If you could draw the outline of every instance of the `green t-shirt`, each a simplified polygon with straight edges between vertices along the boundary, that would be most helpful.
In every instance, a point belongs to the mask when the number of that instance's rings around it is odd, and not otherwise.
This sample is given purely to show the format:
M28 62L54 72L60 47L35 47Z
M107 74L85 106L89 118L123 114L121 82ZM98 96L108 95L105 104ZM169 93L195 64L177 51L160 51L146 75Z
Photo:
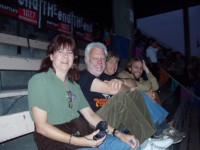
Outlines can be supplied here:
M71 121L72 119L80 117L78 111L84 108L89 107L89 105L82 92L78 84L74 82L74 83L67 81L67 84L69 89L73 94L73 100L72 98L73 107L69 109L69 101L68 94L66 88L63 83L56 75L51 68L50 70L49 68L48 72L39 73L33 76L30 80L28 84L28 98L29 110L32 118L33 120L33 115L31 109L35 106L47 112L48 116L48 123L55 125L60 124Z

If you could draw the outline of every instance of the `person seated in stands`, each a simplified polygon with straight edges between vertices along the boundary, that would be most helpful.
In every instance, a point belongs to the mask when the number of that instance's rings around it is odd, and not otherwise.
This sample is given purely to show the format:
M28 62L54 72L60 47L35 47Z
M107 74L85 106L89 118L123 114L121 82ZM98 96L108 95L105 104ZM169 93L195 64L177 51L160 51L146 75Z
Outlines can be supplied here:
M120 133L119 129L122 126L129 130L131 134L132 134L142 143L147 143L147 148L153 140L152 146L159 146L165 148L169 147L173 142L172 138L160 139L151 139L150 137L155 134L155 127L145 103L144 99L140 92L133 87L133 88L128 87L124 85L122 81L117 79L112 79L108 81L101 80L100 76L103 72L105 68L105 65L107 53L107 49L104 44L97 42L92 42L86 46L85 51L85 57L86 69L81 71L79 83L83 93L88 101L93 110L98 114L105 120L114 127L118 129L116 133Z
M178 80L182 85L184 82L183 78L184 76L185 63L184 59L182 57L181 53L177 51L176 53L175 51L175 60L172 67L172 74L176 80Z
M157 79L159 79L159 70L160 70L159 68L157 54L158 51L162 49L161 48L157 42L154 38L149 38L147 50L146 48L146 58L148 58L148 62L150 63L151 68L150 68L152 72Z
M129 135L117 132L114 128L108 125L108 134L98 139L94 139L95 135L101 130L92 128L97 126L103 119L92 110L84 96L79 86L76 82L79 76L79 71L77 67L77 61L78 57L75 42L72 38L61 34L58 34L48 46L47 55L42 61L40 70L41 72L35 75L29 80L28 87L28 101L30 113L35 125L34 138L39 150L61 150L65 149L70 150L78 149L81 150L98 149L102 150L106 149L113 150L119 149L134 150L139 146L139 142L133 135ZM85 119L79 117L79 112L83 115Z
M144 60L141 59L137 57L134 57L130 59L127 66L127 70L125 70L121 72L117 75L117 77L122 79L126 79L130 82L124 82L127 83L127 86L135 86L130 84L131 82L135 81L136 83L137 88L141 91L145 91L150 97L158 103L161 104L161 103L158 96L156 92L159 88L159 85L155 76L151 73ZM144 71L145 73L146 80L144 80L143 73ZM135 79L132 81L130 80Z
M170 126L166 123L165 118L167 117L168 113L165 109L155 103L153 103L147 99L149 98L156 102L160 102L160 101L156 92L159 88L157 80L149 70L145 63L145 61L139 58L131 58L127 65L128 67L128 71L123 71L118 74L117 77L123 80L125 85L129 86L130 88L136 85L131 85L130 83L135 81L137 87L141 92L142 90L142 94L145 98L146 103L152 117L157 128L161 128L164 129L163 134L161 134L158 132L153 136L158 137L159 137L167 135L170 136L174 139L175 143L181 142L185 135L184 133L178 131L171 126ZM146 76L146 80L144 80L142 76L143 72L144 71ZM111 69L109 68L109 70L113 70Z

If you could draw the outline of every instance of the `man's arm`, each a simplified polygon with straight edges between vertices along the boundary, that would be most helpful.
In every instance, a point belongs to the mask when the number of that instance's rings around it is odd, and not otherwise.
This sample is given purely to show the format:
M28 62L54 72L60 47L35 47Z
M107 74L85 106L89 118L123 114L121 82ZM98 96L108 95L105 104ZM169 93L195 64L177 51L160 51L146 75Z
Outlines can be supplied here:
M158 90L159 86L157 80L155 76L153 76L153 74L151 72L147 74L148 81L151 83L151 89L154 91Z
M147 80L148 79L145 83L143 80L144 84L143 82L144 86L146 83L147 88L149 85L149 81L151 85L150 85L152 90L154 91L158 90L159 86L157 80L155 76L154 77L152 73L151 73L146 65L145 61L143 59L143 69L145 72L147 76ZM144 91L148 90L150 89L147 89Z
M123 83L125 86L132 87L137 87L136 81L134 79L130 78L120 78L119 80L123 81Z
M123 81L122 81L118 79L113 79L110 81L102 81L96 78L97 79L94 79L91 86L90 91L94 92L103 93L107 94L112 95L116 94L120 92L129 92L133 90L133 89L123 84Z

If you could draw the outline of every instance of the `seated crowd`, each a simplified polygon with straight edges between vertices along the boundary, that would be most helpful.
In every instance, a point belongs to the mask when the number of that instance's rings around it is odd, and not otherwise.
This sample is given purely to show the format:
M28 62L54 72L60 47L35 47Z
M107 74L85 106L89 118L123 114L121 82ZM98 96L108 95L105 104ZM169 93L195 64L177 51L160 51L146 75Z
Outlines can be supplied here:
M181 142L186 135L166 123L166 119L168 112L162 107L157 94L158 84L156 79L150 71L143 60L132 58L128 65L128 71L124 71L119 74L115 74L118 68L119 57L113 53L108 53L106 47L103 43L95 42L89 43L85 49L85 59L86 69L79 72L77 65L78 61L78 55L73 38L60 34L51 41L48 47L46 56L43 60L41 65L40 72L31 78L28 85L28 97L30 114L35 124L34 138L36 142L38 149L84 149L100 149L105 150L126 149L157 150L166 149L173 144ZM100 131L97 127L102 120L108 123L106 134L99 138L95 138ZM147 79L145 80L141 78L144 69ZM126 129L129 133L124 133L122 129Z

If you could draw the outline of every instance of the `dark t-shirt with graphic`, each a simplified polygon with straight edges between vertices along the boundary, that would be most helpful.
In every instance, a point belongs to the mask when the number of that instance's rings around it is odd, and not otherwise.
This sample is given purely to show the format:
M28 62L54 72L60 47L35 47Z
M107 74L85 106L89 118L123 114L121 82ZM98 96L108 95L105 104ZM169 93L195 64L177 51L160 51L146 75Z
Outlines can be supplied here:
M110 95L94 92L91 92L90 90L93 80L98 77L96 77L90 73L86 70L82 70L80 74L80 78L79 83L81 88L84 95L88 101L90 105L93 110L93 111L97 111L107 102L110 97Z
M113 74L113 76L111 75L105 74L104 72L100 75L99 79L100 77L100 80L104 81L105 80L109 81L116 78Z

